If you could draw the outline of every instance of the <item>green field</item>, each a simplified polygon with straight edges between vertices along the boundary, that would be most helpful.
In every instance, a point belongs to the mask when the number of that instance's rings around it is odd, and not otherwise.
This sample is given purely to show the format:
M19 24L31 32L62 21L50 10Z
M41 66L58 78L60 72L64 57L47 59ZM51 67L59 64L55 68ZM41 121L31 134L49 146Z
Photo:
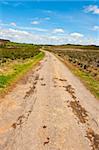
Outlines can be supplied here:
M5 47L1 48L0 49L0 90L1 92L8 88L12 83L16 81L21 77L29 70L41 60L44 56L44 52L41 52L40 49L42 47L38 46L29 44L22 44L12 43L8 43Z

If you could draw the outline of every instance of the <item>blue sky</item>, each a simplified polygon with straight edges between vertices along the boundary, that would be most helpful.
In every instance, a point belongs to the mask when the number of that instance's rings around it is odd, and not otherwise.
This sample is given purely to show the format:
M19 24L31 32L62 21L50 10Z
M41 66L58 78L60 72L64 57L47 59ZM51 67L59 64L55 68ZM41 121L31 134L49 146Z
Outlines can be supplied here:
M99 3L97 0L89 1L85 0L81 1L82 0L78 0L58 1L60 0L55 1L49 0L51 1L45 0L47 1L38 0L32 1L34 0L27 0L29 1L23 0L19 1L13 0L1 0L0 3L0 38L9 39L12 41L21 42L31 43L44 44L64 44L68 43L81 44L94 44L99 45Z

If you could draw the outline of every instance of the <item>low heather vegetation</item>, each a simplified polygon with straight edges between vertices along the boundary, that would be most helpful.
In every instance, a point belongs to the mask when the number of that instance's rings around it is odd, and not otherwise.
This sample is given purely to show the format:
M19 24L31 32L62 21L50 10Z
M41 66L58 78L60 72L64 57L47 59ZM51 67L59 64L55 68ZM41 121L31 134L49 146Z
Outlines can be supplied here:
M81 78L88 87L94 94L97 97L99 97L99 66L99 47L97 46L84 46L70 45L66 45L64 46L49 46L45 47L45 49L55 53L56 55L60 56L73 72L75 74Z

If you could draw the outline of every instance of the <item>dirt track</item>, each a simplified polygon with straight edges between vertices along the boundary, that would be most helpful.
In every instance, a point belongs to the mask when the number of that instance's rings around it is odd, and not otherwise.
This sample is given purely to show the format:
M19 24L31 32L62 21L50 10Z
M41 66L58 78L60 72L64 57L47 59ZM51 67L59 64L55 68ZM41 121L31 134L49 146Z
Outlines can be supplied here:
M68 69L65 65L56 58L52 53L46 52L46 56L43 61L41 61L39 66L35 69L30 72L24 79L20 81L14 89L0 101L0 150L99 150L99 101L94 98L94 97L72 73Z

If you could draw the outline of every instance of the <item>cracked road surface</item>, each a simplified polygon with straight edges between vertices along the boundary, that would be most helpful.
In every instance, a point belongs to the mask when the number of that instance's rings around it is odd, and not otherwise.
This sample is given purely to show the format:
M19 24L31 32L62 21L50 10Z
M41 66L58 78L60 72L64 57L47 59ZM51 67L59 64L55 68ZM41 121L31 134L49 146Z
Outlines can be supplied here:
M39 66L29 72L16 86L12 91L7 94L4 98L0 99L0 150L99 150L99 101L94 98L94 97L86 88L80 81L77 77L75 77L65 65L52 54L47 51L45 58L40 62Z

